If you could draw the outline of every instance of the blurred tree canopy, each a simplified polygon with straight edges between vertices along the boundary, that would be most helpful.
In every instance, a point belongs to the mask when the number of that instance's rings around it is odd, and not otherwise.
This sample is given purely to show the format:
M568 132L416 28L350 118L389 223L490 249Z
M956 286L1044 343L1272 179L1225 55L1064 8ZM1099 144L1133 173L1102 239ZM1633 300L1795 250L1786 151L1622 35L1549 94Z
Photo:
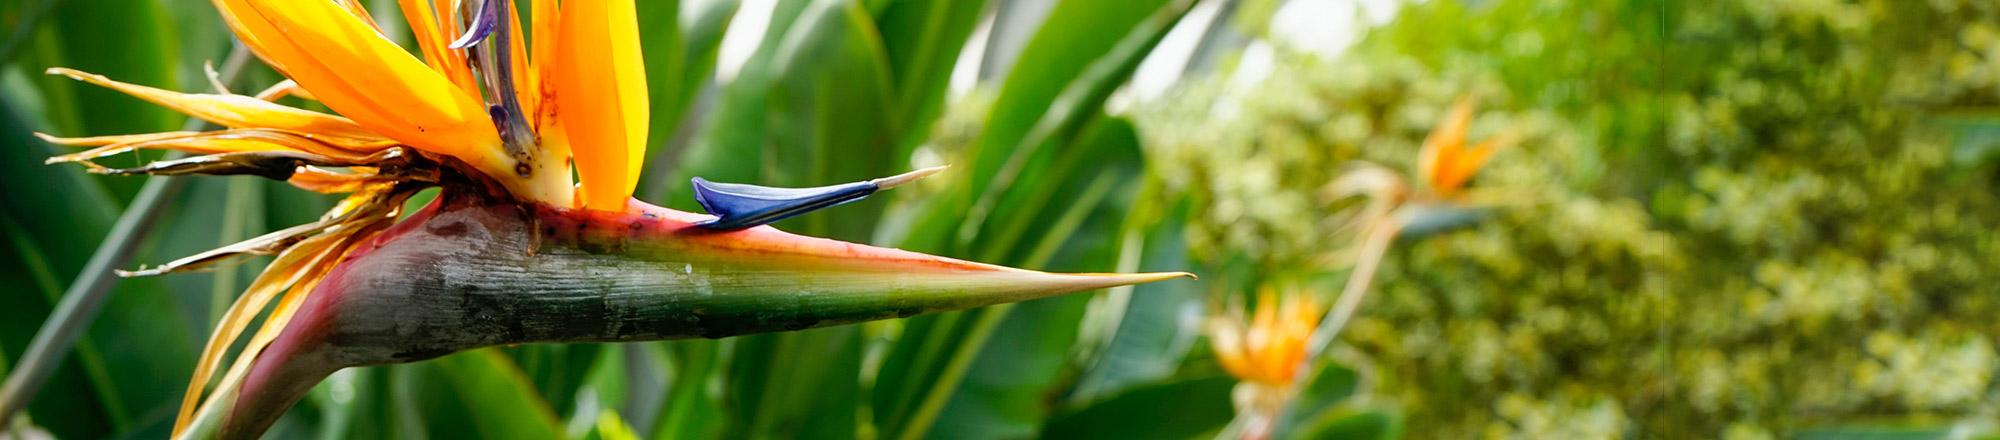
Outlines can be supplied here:
M1401 405L1414 438L1762 437L1847 429L1939 429L1993 419L1996 326L2000 211L1992 131L2000 90L2000 4L1976 1L1876 1L1558 2L1505 0L1486 2L1436 1L1409 5L1342 56L1328 59L1280 46L1269 78L1214 78L1138 118L1161 178L1197 199L1190 236L1194 255L1211 264L1244 264L1263 276L1287 276L1312 255L1327 250L1319 189L1353 159L1410 170L1423 136L1458 95L1476 96L1488 105L1475 119L1474 136L1512 130L1525 138L1482 173L1479 184L1515 198L1479 226L1397 246L1358 322L1342 337L1342 353L1375 378L1382 396Z

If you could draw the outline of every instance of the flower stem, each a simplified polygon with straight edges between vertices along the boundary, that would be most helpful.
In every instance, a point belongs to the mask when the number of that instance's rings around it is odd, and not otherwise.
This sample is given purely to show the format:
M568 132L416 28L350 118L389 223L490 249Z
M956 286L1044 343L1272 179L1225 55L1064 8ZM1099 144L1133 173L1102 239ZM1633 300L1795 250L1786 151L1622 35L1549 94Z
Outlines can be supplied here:
M1369 291L1373 278L1389 246L1403 228L1404 222L1393 213L1379 218L1366 237L1359 259L1334 307L1314 332L1308 346L1311 350L1306 358L1310 363L1317 359L1331 344L1350 321ZM1301 369L1301 374L1306 374L1311 369Z

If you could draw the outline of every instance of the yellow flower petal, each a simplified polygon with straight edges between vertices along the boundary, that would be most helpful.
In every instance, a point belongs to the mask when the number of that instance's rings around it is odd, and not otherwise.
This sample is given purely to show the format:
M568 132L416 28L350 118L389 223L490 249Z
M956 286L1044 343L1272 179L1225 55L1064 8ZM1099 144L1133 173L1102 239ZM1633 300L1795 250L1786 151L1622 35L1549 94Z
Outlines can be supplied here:
M347 161L358 161L368 156L367 152L378 151L394 145L394 141L378 141L371 143L352 141L337 144L299 133L265 129L235 129L211 132L182 132L66 139L37 134L48 142L67 145L102 145L94 149L50 158L46 163L58 163L86 161L140 149L157 149L181 151L193 154L213 154L268 151L293 151Z
M449 18L454 16L452 7L443 8L447 19L440 21L432 0L399 0L399 4L428 65L451 81L468 94L477 94L479 90L462 51L448 48L449 43L455 39L454 27L441 26L441 23L450 23Z
M457 157L472 163L497 178L506 176L511 168L489 158L506 154L482 103L373 30L342 7L329 1L263 0L214 0L214 4L241 40L264 60L311 92L322 103L365 127L424 151Z
M1277 324L1277 307L1278 297L1275 291L1268 287L1263 287L1258 293L1256 306L1252 310L1253 315L1246 340L1247 344L1253 352L1261 352L1263 347L1269 346L1275 336L1274 331Z
M336 257L333 247L340 237L316 236L282 252L233 304L225 313L206 344L198 361L177 417L174 431L176 435L185 430L191 421L204 390L216 366L221 363L226 352L272 299L280 293L314 275L316 266L332 266L324 263ZM255 350L262 348L254 345L245 349L238 357L254 357Z
M186 131L178 131L176 132L165 132L140 134L66 138L53 136L42 133L34 133L38 138L50 144L83 147L93 147L182 137L200 134L200 132Z
M379 139L381 136L347 118L280 105L248 96L237 95L187 94L114 81L102 76L64 68L52 68L47 71L118 91L218 125L234 128L270 128L360 139Z
M1247 379L1255 376L1255 369L1246 353L1243 340L1245 330L1229 318L1218 318L1209 324L1209 337L1211 348L1219 362L1229 374L1240 379Z
M631 0L608 0L604 1L568 1L561 5L555 69L559 118L566 129L575 158L575 167L587 198L581 204L588 209L623 210L637 182L638 169L643 160L648 119L645 73L639 45L635 7Z

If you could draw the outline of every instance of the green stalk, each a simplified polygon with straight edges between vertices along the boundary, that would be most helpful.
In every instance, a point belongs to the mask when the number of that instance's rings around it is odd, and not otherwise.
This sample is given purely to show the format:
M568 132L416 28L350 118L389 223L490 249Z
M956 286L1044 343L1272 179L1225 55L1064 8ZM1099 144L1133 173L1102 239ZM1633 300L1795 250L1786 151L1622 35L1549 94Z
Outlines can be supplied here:
M1377 220L1366 237L1355 267L1350 271L1349 278L1335 306L1323 319L1312 335L1307 346L1310 351L1306 358L1310 362L1315 362L1351 320L1369 291L1374 276L1389 247L1404 227L1401 218L1391 215ZM1308 369L1301 369L1301 375L1307 374Z

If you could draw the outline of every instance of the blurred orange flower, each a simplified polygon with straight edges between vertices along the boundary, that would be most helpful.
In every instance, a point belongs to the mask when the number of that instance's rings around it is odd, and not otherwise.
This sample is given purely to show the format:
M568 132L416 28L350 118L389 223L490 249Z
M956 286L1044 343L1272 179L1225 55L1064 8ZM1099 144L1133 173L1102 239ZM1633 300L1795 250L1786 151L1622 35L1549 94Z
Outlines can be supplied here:
M1432 196L1449 199L1458 195L1465 185L1485 164L1496 152L1511 145L1515 140L1513 136L1505 134L1483 140L1467 148L1467 133L1477 101L1467 96L1458 100L1426 139L1421 150L1418 165L1418 176Z

